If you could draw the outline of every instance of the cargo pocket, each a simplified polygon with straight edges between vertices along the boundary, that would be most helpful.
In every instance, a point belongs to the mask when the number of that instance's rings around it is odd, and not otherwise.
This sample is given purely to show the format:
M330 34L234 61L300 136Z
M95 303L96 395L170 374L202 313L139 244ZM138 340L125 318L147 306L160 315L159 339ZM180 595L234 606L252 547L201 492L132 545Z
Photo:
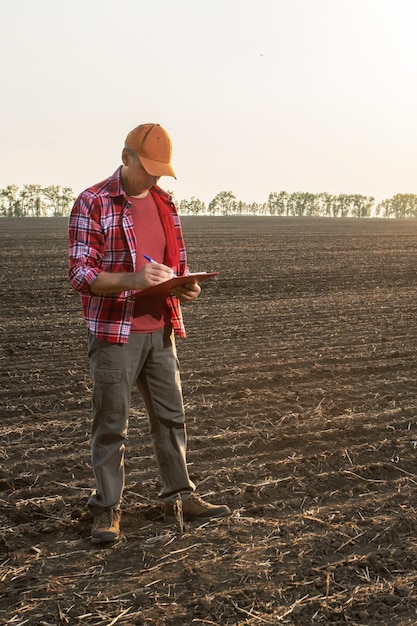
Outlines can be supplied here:
M112 369L96 367L93 372L93 405L95 409L105 413L111 413L123 411L125 393L123 382L123 369Z

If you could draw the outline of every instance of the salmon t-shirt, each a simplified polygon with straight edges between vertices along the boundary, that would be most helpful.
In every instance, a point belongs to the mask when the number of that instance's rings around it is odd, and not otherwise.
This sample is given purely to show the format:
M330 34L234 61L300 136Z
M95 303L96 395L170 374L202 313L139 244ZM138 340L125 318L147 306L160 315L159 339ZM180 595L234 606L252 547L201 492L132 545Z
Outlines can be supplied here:
M127 197L131 205L131 210L137 245L137 258L136 271L149 262L144 258L144 254L162 263L164 259L166 242L164 230L160 218L157 206L150 193L143 197ZM140 314L132 319L131 333L152 333L170 323L170 316L166 298L162 297L144 298L140 299Z

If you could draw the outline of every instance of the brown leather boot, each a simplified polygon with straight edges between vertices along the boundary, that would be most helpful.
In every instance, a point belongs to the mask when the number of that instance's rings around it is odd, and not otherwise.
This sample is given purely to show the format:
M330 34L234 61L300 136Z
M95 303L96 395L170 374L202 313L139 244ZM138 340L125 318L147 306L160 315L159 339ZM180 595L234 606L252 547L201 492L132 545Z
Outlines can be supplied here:
M212 519L225 517L231 513L229 507L225 505L214 505L203 500L197 494L192 494L189 499L182 501L182 511L183 519L187 521L197 521L204 522ZM164 521L169 522L174 522L176 518L174 507L174 503L164 503Z
M120 509L106 509L94 516L93 526L91 533L91 539L92 543L110 543L118 540L120 533L120 525L121 513Z

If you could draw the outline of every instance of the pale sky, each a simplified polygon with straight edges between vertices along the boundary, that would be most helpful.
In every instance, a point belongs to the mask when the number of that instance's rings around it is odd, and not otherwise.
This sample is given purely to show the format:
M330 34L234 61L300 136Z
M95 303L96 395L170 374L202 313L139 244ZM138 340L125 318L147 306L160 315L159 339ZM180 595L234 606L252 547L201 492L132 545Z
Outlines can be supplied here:
M176 199L196 197L207 203L220 191L231 191L243 202L264 202L274 190L364 194L383 199L398 193L417 193L416 165L417 133L417 0L0 0L1 113L0 189L10 184L60 185L72 188L75 194L112 174L121 163L121 152L127 132L140 123L158 122L168 130L173 142L173 163L179 179L161 178L161 186L174 192Z

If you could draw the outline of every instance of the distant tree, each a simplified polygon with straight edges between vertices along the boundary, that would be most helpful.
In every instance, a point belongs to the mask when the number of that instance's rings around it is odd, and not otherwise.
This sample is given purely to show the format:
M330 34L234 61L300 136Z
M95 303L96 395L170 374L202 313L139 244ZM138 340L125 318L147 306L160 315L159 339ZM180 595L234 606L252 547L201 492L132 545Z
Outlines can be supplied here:
M375 211L375 216L378 217L384 217L385 211L385 206L386 200L382 200L384 201L380 201L376 206Z
M304 208L303 213L304 216L311 217L320 216L320 210L319 195L310 192L306 192L301 195L303 207Z
M0 192L0 216L3 217L9 217L10 215L10 204L7 197L5 189L1 189Z
M327 192L323 192L319 194L318 202L320 207L320 215L323 217L329 217L333 216L334 207L335 201L335 196Z
M349 195L345 194L340 194L336 196L335 195L334 212L333 217L340 217L344 218L349 216L350 204L350 199Z
M178 205L178 210L181 215L203 215L207 213L207 211L205 203L195 197L191 197L191 199L187 200L181 200Z
M274 216L281 216L286 214L286 208L289 195L286 191L280 191L279 193L275 192L270 193L267 202L268 211L270 215Z
M236 213L237 201L235 196L232 191L224 191L217 194L209 204L208 207L208 213L211 215L222 215L227 216Z
M48 214L55 217L61 217L69 215L73 203L75 199L72 189L55 185L50 185L42 190L48 204Z
M289 194L287 199L286 206L286 216L294 216L296 215L297 207L297 192L294 192Z
M407 218L417 218L417 194L397 194L389 199L384 200L378 204L376 214L384 217Z
M254 202L253 203L247 204L246 205L246 213L253 216L258 215L262 215L262 209L263 205L259 205L258 203Z
M2 204L2 210L4 210L3 216L8 217L22 217L23 215L21 200L18 186L14 185L10 185L1 190Z
M20 192L20 196L22 204L22 211L24 216L29 217L44 217L46 214L46 206L44 200L41 185L29 184L24 186Z
M371 211L375 201L374 197L367 196L356 194L351 196L351 207L352 205L351 214L352 217L363 218L369 218L371 214Z
M287 215L300 217L305 215L306 211L307 194L300 192L294 192L289 195L287 202Z
M61 204L62 216L66 216L70 214L73 204L76 198L75 197L72 189L68 187L63 187L61 195Z

